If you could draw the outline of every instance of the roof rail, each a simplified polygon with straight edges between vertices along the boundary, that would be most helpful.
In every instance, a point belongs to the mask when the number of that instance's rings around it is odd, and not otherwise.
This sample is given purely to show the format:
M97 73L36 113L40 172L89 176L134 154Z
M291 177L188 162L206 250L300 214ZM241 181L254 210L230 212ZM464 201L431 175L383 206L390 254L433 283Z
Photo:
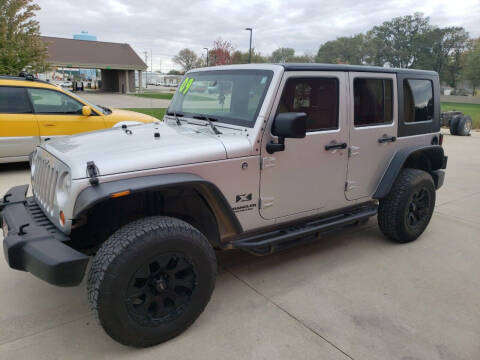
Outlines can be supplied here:
M33 81L42 83L51 84L50 82L42 80L39 79L34 77L34 75L24 72L20 72L18 76L6 75L0 75L0 79L13 80L18 80Z
M18 76L21 77L25 78L27 80L31 81L35 81L36 78L33 75L26 72L20 72Z

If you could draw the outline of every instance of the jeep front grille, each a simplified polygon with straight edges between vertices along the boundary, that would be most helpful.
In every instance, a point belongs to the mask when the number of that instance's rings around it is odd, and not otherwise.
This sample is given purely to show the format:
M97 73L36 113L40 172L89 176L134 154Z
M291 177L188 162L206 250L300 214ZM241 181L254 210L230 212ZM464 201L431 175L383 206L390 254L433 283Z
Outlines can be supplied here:
M32 188L34 196L37 201L50 216L53 216L55 192L59 175L59 170L53 167L48 159L43 158L38 155L34 157L33 162L34 172L32 178Z

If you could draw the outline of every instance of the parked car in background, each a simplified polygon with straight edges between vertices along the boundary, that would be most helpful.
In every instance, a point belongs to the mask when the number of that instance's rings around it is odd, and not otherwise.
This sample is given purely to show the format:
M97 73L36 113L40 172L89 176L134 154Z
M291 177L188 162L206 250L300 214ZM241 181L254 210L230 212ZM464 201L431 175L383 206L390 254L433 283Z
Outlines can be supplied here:
M442 112L440 116L441 126L448 127L451 135L465 136L469 136L472 128L472 118L460 111L453 110L453 111Z
M108 128L125 124L135 124L155 122L157 119L148 115L125 110L113 109L91 104L84 99L59 86L30 77L22 77L0 76L0 163L27 161L30 153L44 140L59 136Z
M53 84L66 88L71 88L73 85L72 81L71 81L65 80L67 81L60 81Z

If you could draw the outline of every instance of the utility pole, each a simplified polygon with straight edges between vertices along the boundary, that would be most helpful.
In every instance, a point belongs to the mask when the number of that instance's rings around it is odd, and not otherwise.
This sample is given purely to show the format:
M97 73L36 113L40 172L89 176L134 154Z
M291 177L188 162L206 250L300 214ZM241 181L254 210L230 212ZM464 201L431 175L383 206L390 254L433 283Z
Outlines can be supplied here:
M153 60L152 49L150 49L150 56L151 54L150 58L151 62L150 70L151 74L151 78L153 78Z
M206 47L202 48L206 50L206 65L208 68L209 64L209 49Z
M245 28L245 30L250 31L250 35L249 50L249 61L247 62L251 63L252 51L252 35L253 29L249 27L250 28Z
M144 51L145 59L145 63L147 66L147 70L145 74L145 88L149 87L148 86L148 51Z

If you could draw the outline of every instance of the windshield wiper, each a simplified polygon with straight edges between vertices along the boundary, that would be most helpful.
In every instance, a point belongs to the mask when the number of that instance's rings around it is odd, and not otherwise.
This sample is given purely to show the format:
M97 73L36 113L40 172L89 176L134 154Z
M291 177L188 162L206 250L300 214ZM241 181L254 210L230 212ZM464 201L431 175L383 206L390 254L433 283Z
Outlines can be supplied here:
M218 121L218 119L211 117L203 115L198 115L200 116L193 116L194 119L205 120L207 121L209 125L216 135L222 134L213 123L213 121Z
M102 109L107 113L105 114L111 114L112 112L112 110L106 107L99 105L95 105Z
M181 122L178 117L182 117L185 115L182 113L178 113L174 111L167 111L167 115L172 116L174 116L174 118L176 122L176 124L180 126L182 125Z

